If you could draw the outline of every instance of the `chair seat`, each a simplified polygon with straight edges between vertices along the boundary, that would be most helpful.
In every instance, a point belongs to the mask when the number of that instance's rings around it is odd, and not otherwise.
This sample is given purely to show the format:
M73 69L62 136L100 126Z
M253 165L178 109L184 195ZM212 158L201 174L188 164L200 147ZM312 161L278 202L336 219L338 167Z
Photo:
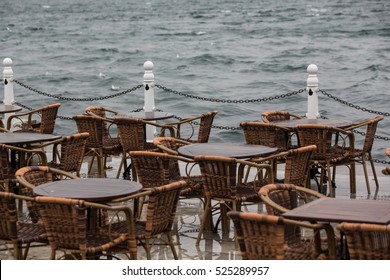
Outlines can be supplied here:
M86 244L87 248L86 250L87 254L92 254L99 253L105 251L107 251L108 247L107 244L110 244L109 248L110 247L117 246L124 243L127 239L127 234L126 236L127 231L121 234L112 234L110 235L102 233L101 234L95 231L93 232L88 232L86 238ZM79 249L79 245L75 243L75 249Z

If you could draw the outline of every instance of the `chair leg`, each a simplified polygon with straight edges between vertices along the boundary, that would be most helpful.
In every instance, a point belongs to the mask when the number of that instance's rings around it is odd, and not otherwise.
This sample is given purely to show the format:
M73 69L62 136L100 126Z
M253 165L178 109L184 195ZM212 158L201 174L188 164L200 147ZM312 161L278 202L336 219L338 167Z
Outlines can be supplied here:
M372 158L371 154L368 154L368 158L370 162L372 170L372 171L374 178L376 186L376 190L380 189L379 188L379 184L376 171L374 164L373 158Z
M169 245L174 256L174 259L177 260L178 260L178 256L173 242L172 236L172 232L168 232L167 234L167 238L169 243Z
M145 244L144 244L147 257L148 260L151 260L151 254L150 250L151 251L150 241L151 240L147 239L145 240Z
M206 207L205 205L203 216L201 221L200 222L200 229L197 237L196 246L199 246L200 240L202 236L204 229L205 225L207 222L208 215L210 215L211 209L211 200L210 198L206 198Z
M369 194L371 193L369 180L368 176L368 172L366 164L366 159L367 161L365 154L363 154L362 157L362 162L361 162L363 166L363 169L366 183L367 193Z

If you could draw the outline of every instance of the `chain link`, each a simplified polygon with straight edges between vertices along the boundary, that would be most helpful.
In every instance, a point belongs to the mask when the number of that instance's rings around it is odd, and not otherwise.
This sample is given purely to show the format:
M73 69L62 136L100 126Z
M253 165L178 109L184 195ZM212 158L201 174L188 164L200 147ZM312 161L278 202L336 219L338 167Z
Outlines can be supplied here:
M352 108L356 108L355 109L370 113L385 116L390 116L390 113L377 111L375 110L369 109L356 105L353 104L343 100L328 93L323 90L319 90L322 94L344 105L346 105Z
M296 95L301 93L305 91L305 89L302 89L288 93L275 96L268 97L255 99L225 99L211 98L198 96L180 92L175 90L170 89L166 87L156 84L155 86L160 89L166 92L181 96L200 100L205 101L223 103L231 103L235 104L240 103L240 104L245 103L256 103L270 101L275 99L279 99L288 97Z
M87 98L77 98L71 97L73 98L64 97L47 93L33 88L29 86L24 84L18 80L14 80L14 82L23 87L29 90L44 96L61 100L72 101L86 101L88 102L93 101L104 100L117 97L134 91L142 87L144 86L141 84L134 87L121 92L106 96L101 97Z

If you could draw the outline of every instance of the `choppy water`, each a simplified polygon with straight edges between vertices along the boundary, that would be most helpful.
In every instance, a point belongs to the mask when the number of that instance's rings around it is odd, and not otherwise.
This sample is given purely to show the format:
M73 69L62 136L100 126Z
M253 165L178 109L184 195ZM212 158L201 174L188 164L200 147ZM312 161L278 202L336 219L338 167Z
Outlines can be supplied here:
M144 61L151 60L154 64L156 83L181 92L199 96L226 99L247 99L262 98L287 93L305 88L307 76L306 67L314 62L319 68L319 80L321 89L353 104L382 112L388 112L390 68L390 2L386 0L341 1L333 0L329 1L193 0L140 1L118 0L107 1L97 0L69 1L51 0L1 0L0 5L0 49L1 57L12 57L15 78L32 87L51 94L72 97L96 97L110 95L142 83ZM205 102L175 95L156 89L156 104L158 108L182 116L217 109L221 112L215 120L215 126L237 127L240 121L258 119L261 112L274 109L289 110L301 114L306 112L306 93L287 98L261 103L232 104ZM130 94L98 102L63 102L59 114L68 117L81 112L87 105L98 104L124 111L140 108L143 104L143 89ZM368 118L375 115L336 102L320 94L320 113L329 118L343 117L353 120ZM34 108L55 101L15 85L15 101ZM211 138L217 141L242 141L241 131L225 129L215 129ZM373 152L376 158L384 159L384 148L390 146L389 141L378 139ZM58 132L65 134L74 129L73 121L58 120ZM378 134L384 137L390 137L388 130L389 116L379 126Z

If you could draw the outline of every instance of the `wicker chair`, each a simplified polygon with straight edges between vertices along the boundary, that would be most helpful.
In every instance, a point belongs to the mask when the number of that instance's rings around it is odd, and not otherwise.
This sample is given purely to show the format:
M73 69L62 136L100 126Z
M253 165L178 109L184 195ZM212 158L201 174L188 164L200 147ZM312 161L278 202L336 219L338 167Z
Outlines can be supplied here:
M111 109L105 108L101 106L89 106L85 109L85 113L88 115L100 118L102 118L103 122L103 131L104 129L103 135L105 142L109 142L114 143L120 145L119 135L118 134L116 130L116 136L114 131L115 130L110 128L115 125L113 121L113 117L118 116L119 112Z
M204 213L201 222L200 230L197 238L196 245L198 246L206 225L210 222L211 214L216 207L221 206L221 213L222 231L228 233L229 231L228 222L225 209L240 210L243 203L258 203L261 201L257 194L256 190L265 184L264 182L273 182L272 169L271 165L265 164L258 164L248 161L231 158L215 156L195 156L195 160L199 165L203 181L203 186L206 200ZM249 181L249 176L246 174L251 174L256 179ZM216 205L212 205L212 200L218 201Z
M133 224L133 215L131 209L127 206L123 205L119 206L111 206L83 201L74 199L38 196L34 198L38 205L43 224L47 234L49 244L51 248L51 254L50 259L56 259L56 251L63 251L65 257L69 258L71 256L75 259L95 259L103 255L107 256L109 259L113 257L113 252L125 254L129 258L136 259L136 249L134 237L133 227L129 226L125 232L119 233L109 230L111 224L102 228L88 229L89 222L87 210L93 211L108 211L113 219L121 214L124 223L131 225Z
M147 142L145 135L146 135L145 126L150 125L157 127L161 129L168 129L173 136L174 132L173 127L139 119L127 117L115 117L114 121L118 129L121 142L122 150L122 157L120 165L117 174L117 178L119 178L122 168L122 166L125 171L123 176L127 178L131 168L133 179L134 181L137 178L135 169L133 165L128 165L127 160L131 158L130 151L159 151L154 144L150 142Z
M376 190L379 190L379 185L377 175L374 164L373 158L371 154L372 149L378 124L378 123L385 118L382 116L377 116L377 117L358 123L346 129L349 130L354 130L361 127L366 127L364 143L363 143L362 147L357 148L355 143L352 160L363 165L363 167L366 183L367 191L369 195L371 192L366 163L366 161L369 161L371 165L372 171L376 186Z
M284 176L282 179L278 179L276 169L274 169L274 181L277 183L294 184L298 186L306 187L310 188L309 179L310 169L311 165L310 161L313 153L316 149L316 145L307 146L288 150L288 151L275 154L268 157L257 160L252 160L255 162L267 162L282 161L285 163L284 168Z
M296 114L291 113L287 111L270 111L262 113L261 117L263 122L267 123L280 121L294 119L302 119L303 117Z
M25 196L34 197L33 190L36 186L56 180L61 179L61 180L74 179L79 178L75 175L65 171L53 168L46 166L27 166L29 167L24 167L16 171L15 175L16 179L19 184L20 192ZM25 200L28 212L28 217L32 222L37 223L40 219L39 210L35 202L36 201Z
M10 115L7 121L7 129L11 131L13 123L17 120L21 123L17 124L20 127L16 129L17 131L34 132L48 134L52 134L54 131L57 114L58 110L61 105L60 103L55 103L27 112ZM23 119L27 118L27 122Z
M311 163L321 168L321 174L320 187L322 188L325 181L325 170L328 177L328 187L330 196L334 196L333 186L335 188L335 183L336 167L343 165L349 167L350 183L350 193L356 193L356 185L355 162L350 160L354 153L354 137L353 132L329 126L306 124L308 125L298 125L296 129L300 146L316 145L317 149L312 153ZM333 171L331 174L331 167L333 167ZM322 193L325 193L325 190L321 190Z
M310 189L292 184L269 184L261 188L258 193L261 199L265 204L268 215L272 215L279 216L284 213L299 206L302 203L309 202L315 199L319 199L325 197L325 195ZM327 252L328 256L333 259L337 257L336 248L336 238L332 226L328 224L311 224L306 226L314 230L317 251ZM302 239L301 232L295 227L286 226L286 230L297 231L294 233ZM319 234L319 230L325 230L327 237L325 240L321 240Z
M118 201L148 197L147 211L145 215L146 220L142 220L142 219L135 221L135 237L145 249L147 258L149 261L151 258L151 246L154 244L152 240L159 237L160 235L165 234L174 257L177 261L178 257L172 238L172 229L175 217L181 189L186 185L186 181L177 181L166 185L155 187L135 195L117 200ZM111 224L112 231L115 232L123 233L128 231L128 223L121 222Z
M180 156L157 152L143 151L132 151L130 153L137 175L137 180L141 183L144 188L150 188L167 184L176 181L182 180L186 181L186 185L182 189L180 193L180 198L196 198L203 199L202 177L198 175L194 175L182 176L179 167L179 161L189 164L194 164L194 161ZM186 172L190 174L190 171Z
M246 143L251 144L261 145L278 148L278 152L285 151L290 148L290 143L289 136L290 130L273 124L268 123L256 122L243 122L239 124L243 131Z
M313 242L302 239L293 232L286 230L286 226L293 227L299 230L308 226L308 224L293 220L283 219L283 217L247 212L229 211L228 215L233 221L240 250L243 260L302 260L327 259L324 255L316 249Z
M48 164L49 167L59 169L67 172L74 173L78 176L80 176L80 170L83 162L85 151L86 144L88 140L89 133L78 133L72 135L66 136L54 141L47 142L39 147L44 147L53 145L52 160Z
M345 234L347 245L349 255L351 259L358 260L390 260L390 225L367 224L361 223L348 223L344 222L336 226L338 229Z
M179 139L193 143L207 143L209 139L212 126L214 118L218 111L214 110L195 117L185 118L179 121L175 122L166 123L166 125L172 126L176 128L176 134L174 137ZM166 129L162 129L160 135L164 138ZM199 128L197 132L194 126L195 124L199 124ZM199 123L196 122L199 121Z
M93 116L85 115L77 115L72 117L75 120L79 134L80 133L88 132L89 136L86 145L85 156L93 156L89 164L88 174L91 174L92 167L95 159L95 157L97 161L98 171L99 176L104 177L105 175L106 157L113 155L118 155L122 152L122 148L120 144L117 139L108 137L104 137L104 130L105 122L102 118Z
M32 198L25 197L8 192L0 192L0 239L13 244L13 257L18 260L27 259L30 245L35 242L47 244L47 239L45 230L41 223L31 223L18 220L18 212L16 209L16 200L22 201L26 200L27 201L32 200ZM25 249L23 253L22 246L25 245Z
M28 165L36 165L38 164L47 165L47 161L46 154L40 149L26 149L9 145L4 144L0 144L0 160L1 164L0 173L0 184L3 191L14 192L14 189L18 187L16 185L17 181L15 175L16 170L20 167Z

